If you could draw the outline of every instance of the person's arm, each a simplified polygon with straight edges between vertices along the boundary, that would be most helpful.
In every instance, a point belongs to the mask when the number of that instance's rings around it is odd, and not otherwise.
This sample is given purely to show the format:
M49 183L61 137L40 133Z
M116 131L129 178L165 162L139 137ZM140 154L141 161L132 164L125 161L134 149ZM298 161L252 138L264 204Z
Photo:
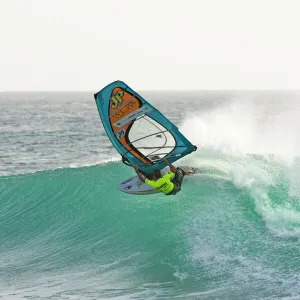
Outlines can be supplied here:
M138 170L138 166L137 165L133 165L133 167L135 170L137 175L142 182L145 182L145 178Z
M161 159L169 166L171 172L176 173L176 167L170 163L169 162L166 158Z

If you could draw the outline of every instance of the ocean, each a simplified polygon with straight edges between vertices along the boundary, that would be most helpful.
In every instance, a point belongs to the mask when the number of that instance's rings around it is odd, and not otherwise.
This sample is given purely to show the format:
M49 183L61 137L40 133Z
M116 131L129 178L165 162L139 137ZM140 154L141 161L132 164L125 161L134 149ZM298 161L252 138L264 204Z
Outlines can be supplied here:
M295 91L167 91L163 92L139 91L141 95L168 117L199 150L174 164L188 165L200 168L201 174L184 180L181 192L172 198L159 194L142 196L122 193L116 189L118 183L134 175L133 169L123 164L107 137L100 120L93 95L94 92L23 92L0 93L0 299L208 299L242 299L300 299L300 98L300 93Z

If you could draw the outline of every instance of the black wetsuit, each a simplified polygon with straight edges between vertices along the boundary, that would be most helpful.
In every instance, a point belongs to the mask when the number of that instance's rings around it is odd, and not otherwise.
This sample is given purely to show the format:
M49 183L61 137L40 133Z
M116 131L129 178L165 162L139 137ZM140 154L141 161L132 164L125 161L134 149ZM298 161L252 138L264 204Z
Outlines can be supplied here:
M177 168L176 171L175 175L171 181L174 185L173 191L167 194L168 195L174 195L178 193L181 189L181 187L182 181L185 175L185 173L181 168Z

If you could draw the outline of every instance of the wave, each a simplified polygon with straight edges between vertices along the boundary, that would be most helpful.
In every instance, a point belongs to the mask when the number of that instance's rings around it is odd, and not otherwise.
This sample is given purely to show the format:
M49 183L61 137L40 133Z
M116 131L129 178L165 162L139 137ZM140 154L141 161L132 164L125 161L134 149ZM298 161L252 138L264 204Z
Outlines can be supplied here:
M297 287L288 284L289 272L280 272L267 267L271 261L276 262L281 269L281 259L289 257L290 272L296 268L294 257L299 251L287 253L281 251L280 247L299 248L299 243L288 239L299 237L299 208L297 195L290 196L287 178L278 164L251 157L240 159L223 156L213 159L203 156L200 151L193 156L187 157L183 163L199 166L202 170L202 174L185 181L179 197L170 198L162 195L134 196L118 192L116 185L125 178L133 175L133 171L118 161L94 166L51 170L27 174L2 177L0 181L1 200L0 219L1 256L0 261L3 283L15 281L23 296L29 282L39 282L47 291L46 282L52 282L58 295L67 289L87 292L83 284L93 283L92 291L105 298L123 296L140 298L161 296L170 297L177 293L184 297L188 295L196 298L199 293L208 297L227 297L219 275L227 276L234 286L251 286L253 273L257 272L254 281L262 287L268 280L268 276L284 281L291 290L300 292ZM201 272L212 279L213 284L205 285ZM190 287L181 291L179 282ZM70 274L71 281L66 279L65 274ZM270 246L274 254L269 255ZM237 269L236 273L232 273L232 268ZM261 257L259 261L253 257Z

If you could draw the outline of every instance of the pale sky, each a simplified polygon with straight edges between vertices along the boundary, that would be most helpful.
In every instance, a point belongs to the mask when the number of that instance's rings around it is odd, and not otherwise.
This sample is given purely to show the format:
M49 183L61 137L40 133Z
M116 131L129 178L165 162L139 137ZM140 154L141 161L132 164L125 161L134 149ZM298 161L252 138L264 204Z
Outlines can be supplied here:
M145 0L0 0L0 91L49 90L58 90L97 91L114 80L122 80L136 90L203 89L300 89L300 0L294 0Z

